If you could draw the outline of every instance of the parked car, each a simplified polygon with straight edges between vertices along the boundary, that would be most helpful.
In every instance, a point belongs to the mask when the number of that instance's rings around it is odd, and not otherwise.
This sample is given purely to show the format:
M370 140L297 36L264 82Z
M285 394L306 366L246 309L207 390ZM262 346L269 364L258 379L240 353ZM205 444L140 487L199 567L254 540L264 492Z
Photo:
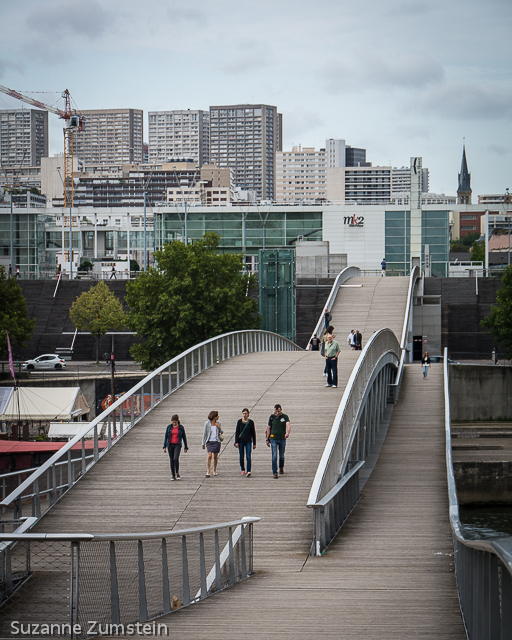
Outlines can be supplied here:
M441 355L430 355L431 364L432 363L443 363L444 359L445 358ZM448 359L448 363L451 364L462 364L458 361L455 361L449 358Z
M38 370L61 369L66 368L66 361L58 355L54 354L44 354L34 359L28 360L23 364L22 369L25 370Z

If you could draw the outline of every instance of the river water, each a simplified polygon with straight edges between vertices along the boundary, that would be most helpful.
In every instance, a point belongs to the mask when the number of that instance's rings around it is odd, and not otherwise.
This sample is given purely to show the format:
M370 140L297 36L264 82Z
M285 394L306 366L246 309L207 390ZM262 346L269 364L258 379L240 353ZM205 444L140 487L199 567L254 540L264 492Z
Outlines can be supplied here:
M470 506L459 507L459 517L466 530L466 535L468 539L481 539L495 537L512 536L512 505L494 506L468 505Z

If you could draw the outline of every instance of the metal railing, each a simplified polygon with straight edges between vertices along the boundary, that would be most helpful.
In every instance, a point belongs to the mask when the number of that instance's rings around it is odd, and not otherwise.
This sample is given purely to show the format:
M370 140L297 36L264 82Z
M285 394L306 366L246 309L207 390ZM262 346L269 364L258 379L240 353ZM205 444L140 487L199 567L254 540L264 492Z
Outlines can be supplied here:
M414 288L421 275L419 267L415 266L411 272L409 278L408 294L400 344L401 355L400 356L400 363L395 382L390 387L390 393L392 396L392 402L397 403L402 382L404 366L409 360L409 352L411 340L409 336L412 328L413 308L413 300Z
M466 540L464 533L464 528L459 517L459 507L452 458L450 400L449 392L448 353L445 347L444 354L444 383L446 454L450 521L454 546L455 571L461 611L469 640L510 640L512 634L512 536L482 540Z
M350 266L342 270L338 275L332 287L326 303L323 308L322 312L313 332L311 338L315 336L321 338L324 330L324 312L326 307L330 312L332 308L341 285L346 282L350 278L360 276L360 270L358 267Z
M359 472L379 430L388 401L388 387L393 383L400 360L400 346L394 333L387 328L374 333L363 349L348 381L310 491L307 506L313 509L313 541L311 553L318 556L328 546L359 499Z
M290 340L277 334L259 330L246 330L221 335L192 347L155 370L117 400L98 416L15 489L0 502L1 511L9 513L14 520L23 516L23 505L28 503L31 515L39 519L43 511L41 503L45 498L48 502L47 508L51 508L101 457L150 411L167 397L200 373L232 357L252 352L269 351L303 350ZM106 447L100 449L96 425L101 422L106 423ZM71 458L71 448L78 444L81 448L80 463ZM86 438L92 432L92 457L86 456Z
M183 530L117 535L70 534L29 534L20 532L0 534L0 588L1 602L0 637L41 638L43 625L51 625L51 637L85 638L101 634L130 636L145 623L197 602L250 576L253 572L253 524L261 518L246 517L235 521ZM169 635L167 625L155 623L148 628L160 630L156 635ZM20 597L10 598L17 591Z

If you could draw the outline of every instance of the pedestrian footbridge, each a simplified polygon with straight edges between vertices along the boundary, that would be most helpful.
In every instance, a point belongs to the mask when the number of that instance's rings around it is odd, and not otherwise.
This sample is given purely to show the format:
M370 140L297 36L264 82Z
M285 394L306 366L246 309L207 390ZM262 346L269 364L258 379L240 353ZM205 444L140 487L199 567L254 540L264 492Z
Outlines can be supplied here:
M93 427L93 447L72 458L71 447L86 440L80 434L1 502L4 533L1 550L2 561L0 637L12 637L13 624L25 623L25 637L36 637L28 624L60 624L63 637L87 637L87 622L96 621L107 634L121 626L155 619L174 638L312 638L462 639L466 636L457 593L446 467L445 376L442 365L434 365L426 383L417 365L405 365L416 270L410 278L365 277L351 267L340 274L327 303L341 348L338 389L324 388L323 361L318 352L304 351L282 337L259 331L238 332L210 340L189 350L152 374L96 419L108 424L107 444L102 450ZM274 480L264 435L268 417L278 401L293 425L286 449L285 474ZM256 423L257 441L251 478L241 476L234 441L235 424L245 406ZM211 409L218 409L225 437L219 459L218 476L205 478L206 456L201 444L204 421ZM180 457L181 482L171 482L168 456L161 451L166 426L177 412L187 434L189 451ZM474 553L488 553L505 590L511 586L503 556L482 548ZM351 351L345 339L352 328L363 333L363 352ZM139 637L158 637L157 628L151 627Z

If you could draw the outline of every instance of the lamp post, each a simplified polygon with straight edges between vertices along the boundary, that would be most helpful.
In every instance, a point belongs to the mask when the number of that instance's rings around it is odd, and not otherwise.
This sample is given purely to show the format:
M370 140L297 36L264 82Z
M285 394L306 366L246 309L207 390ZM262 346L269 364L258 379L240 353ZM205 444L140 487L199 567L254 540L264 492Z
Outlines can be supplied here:
M13 243L13 223L14 225L13 218L13 191L11 188L10 197L10 246L11 268L11 275L14 276L15 272L14 266Z

